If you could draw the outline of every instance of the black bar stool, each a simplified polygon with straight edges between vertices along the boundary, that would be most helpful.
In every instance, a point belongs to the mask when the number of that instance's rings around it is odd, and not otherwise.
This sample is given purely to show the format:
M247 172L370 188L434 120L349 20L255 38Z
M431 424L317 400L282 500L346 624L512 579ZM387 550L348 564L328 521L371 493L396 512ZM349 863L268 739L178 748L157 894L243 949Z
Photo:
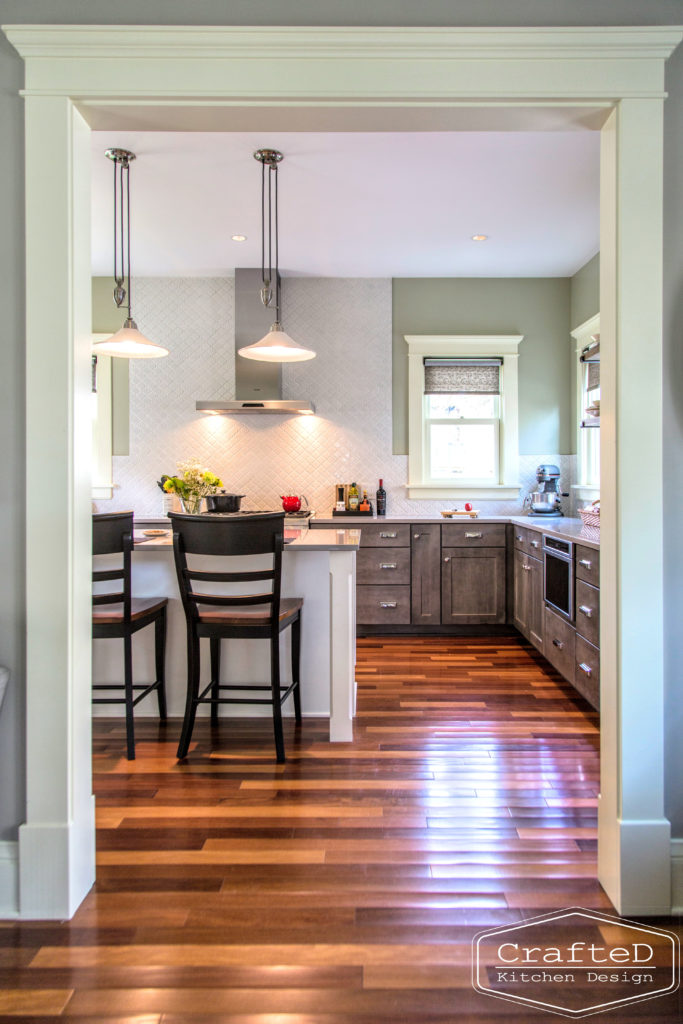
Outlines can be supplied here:
M167 598L133 598L131 592L131 555L133 548L133 512L93 514L93 556L121 553L122 567L105 570L93 570L92 577L93 583L121 580L121 588L111 593L93 594L92 638L122 638L124 642L124 683L93 684L93 690L124 690L123 697L93 697L93 704L124 704L126 717L127 755L129 760L135 759L135 746L133 708L148 695L156 689L161 720L166 720L165 669L166 615ZM150 684L135 684L133 680L132 657L132 635L152 623L155 627L155 681ZM135 698L134 691L143 691Z
M173 526L173 544L179 587L187 624L188 675L186 709L178 753L180 760L186 756L191 739L197 707L200 703L210 703L212 723L218 722L218 704L269 704L272 708L277 762L285 762L281 707L291 692L293 696L296 721L301 722L300 685L300 630L303 599L280 597L284 522L284 513L256 513L252 515L226 516L207 514L193 515L170 513ZM270 682L266 685L245 683L228 685L220 683L220 641L229 638L263 638L270 642ZM187 555L222 556L251 556L270 553L273 561L268 569L222 572L188 568ZM230 595L195 591L194 584L240 584L253 582L269 583L266 593ZM280 682L279 634L290 625L292 629L292 683L285 687ZM200 638L208 638L210 643L211 680L200 693ZM246 690L270 691L270 697L221 697L221 691L242 691Z

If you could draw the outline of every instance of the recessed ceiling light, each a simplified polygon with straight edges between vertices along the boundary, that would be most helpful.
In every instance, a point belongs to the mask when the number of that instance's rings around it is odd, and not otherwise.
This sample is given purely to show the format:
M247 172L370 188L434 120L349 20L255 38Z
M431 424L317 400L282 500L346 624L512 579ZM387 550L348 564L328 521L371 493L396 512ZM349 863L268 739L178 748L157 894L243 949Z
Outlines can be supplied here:
M235 234L231 236L231 239L236 242L242 242L246 240L247 240L247 236L240 234Z
M473 241L480 242L484 241L488 239L488 236L484 234L476 234L470 237Z

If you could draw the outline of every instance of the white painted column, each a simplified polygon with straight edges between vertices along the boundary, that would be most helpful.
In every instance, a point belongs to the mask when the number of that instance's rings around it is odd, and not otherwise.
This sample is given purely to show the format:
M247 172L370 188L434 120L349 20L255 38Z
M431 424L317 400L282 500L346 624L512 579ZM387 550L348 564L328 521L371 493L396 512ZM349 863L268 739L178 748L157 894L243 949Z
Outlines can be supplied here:
M67 97L30 97L26 99L27 323L27 461L26 520L27 542L27 814L19 834L20 913L23 918L63 918L71 916L94 881L94 807L91 778L91 688L90 589L91 559L90 480L90 161L88 128Z
M356 700L355 663L355 567L356 553L336 551L330 555L330 682L330 742L349 742L353 740L353 722Z
M621 100L602 132L601 177L601 653L602 677L601 796L599 808L599 879L621 914L668 914L670 907L670 825L664 813L663 643L662 446L662 100ZM641 494L655 514L643 517Z

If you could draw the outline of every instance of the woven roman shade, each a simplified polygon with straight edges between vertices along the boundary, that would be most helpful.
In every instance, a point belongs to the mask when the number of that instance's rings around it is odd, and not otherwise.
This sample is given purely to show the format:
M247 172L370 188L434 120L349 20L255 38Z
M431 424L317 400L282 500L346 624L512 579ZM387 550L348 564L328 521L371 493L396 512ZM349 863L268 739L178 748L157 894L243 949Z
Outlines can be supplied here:
M455 358L448 359L424 358L425 394L467 394L496 395L500 394L500 375L501 359Z

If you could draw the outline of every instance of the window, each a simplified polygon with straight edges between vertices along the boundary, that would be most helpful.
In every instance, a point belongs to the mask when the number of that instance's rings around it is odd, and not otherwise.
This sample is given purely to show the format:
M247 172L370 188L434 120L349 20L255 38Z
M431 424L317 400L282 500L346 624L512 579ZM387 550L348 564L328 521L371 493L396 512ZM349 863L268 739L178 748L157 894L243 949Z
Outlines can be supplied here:
M509 499L518 497L517 350L521 336L465 337L405 336L409 349L409 473L408 496L415 498L443 498L464 496L493 499Z
M573 489L578 499L591 500L599 497L600 481L600 432L599 428L600 394L600 352L599 347L600 323L599 315L587 321L571 333L576 342L577 404L577 483Z

